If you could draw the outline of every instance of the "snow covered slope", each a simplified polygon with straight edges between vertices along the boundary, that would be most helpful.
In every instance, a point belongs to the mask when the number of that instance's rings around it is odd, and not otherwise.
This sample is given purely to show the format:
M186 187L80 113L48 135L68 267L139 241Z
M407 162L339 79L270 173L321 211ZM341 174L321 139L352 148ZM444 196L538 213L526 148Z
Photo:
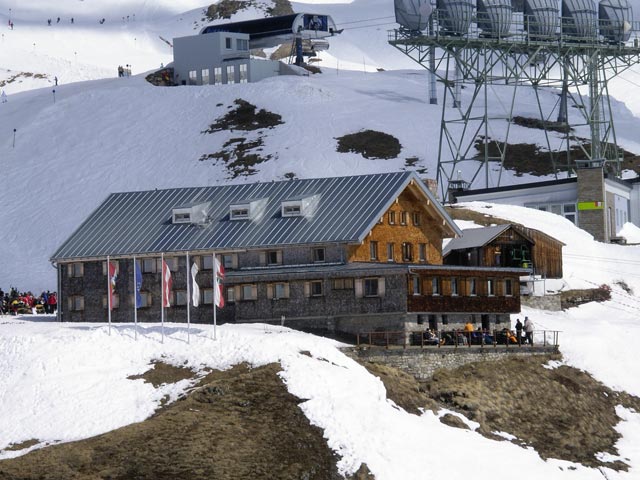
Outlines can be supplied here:
M134 73L171 61L171 50L163 40L196 32L201 27L205 5L193 0L180 2L131 0L103 3L62 0L53 8L46 2L12 2L0 1L1 46L0 53L0 80L17 79L1 87L9 94L7 103L0 104L0 158L3 174L3 187L0 191L0 285L35 290L55 288L54 270L47 262L52 252L110 192L180 186L279 179L288 173L306 177L389 171L406 168L421 168L427 176L435 177L441 107L429 105L426 99L426 74L386 42L386 30L394 26L391 0L357 0L339 3L320 1L293 4L296 10L328 12L345 31L333 40L323 63L338 67L310 77L280 77L246 85L163 88L146 84L142 74L129 78L115 78L117 65L132 65ZM261 135L264 155L272 155L252 177L232 179L223 165L199 160L203 155L218 152L229 138L241 136L254 140ZM260 134L238 132L200 133L231 107L238 97L282 116L283 124ZM403 148L396 160L368 160L355 153L336 153L336 137L364 129L380 130L398 137ZM619 142L629 150L640 152L636 137L639 121L623 104L614 100ZM538 115L532 91L519 90L517 114ZM513 126L510 135L511 140L544 143L540 131ZM512 90L493 86L494 114L501 114ZM543 105L550 111L558 100L553 92L544 92ZM524 182L533 178L505 175L503 184ZM417 166L407 167L407 158L418 157ZM371 72L374 67L406 69ZM6 26L10 16L15 25L12 31ZM496 138L504 134L499 130L491 132ZM577 135L588 136L588 132L578 129ZM61 84L53 86L54 75ZM463 103L469 93L464 89Z

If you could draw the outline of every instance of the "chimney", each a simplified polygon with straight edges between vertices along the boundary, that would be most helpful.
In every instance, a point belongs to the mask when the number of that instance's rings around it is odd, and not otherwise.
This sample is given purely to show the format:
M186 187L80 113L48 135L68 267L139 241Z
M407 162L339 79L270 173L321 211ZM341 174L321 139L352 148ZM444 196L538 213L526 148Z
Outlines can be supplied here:
M425 184L429 191L433 194L435 198L439 200L438 189L438 187L436 179L428 178L422 178L423 183Z

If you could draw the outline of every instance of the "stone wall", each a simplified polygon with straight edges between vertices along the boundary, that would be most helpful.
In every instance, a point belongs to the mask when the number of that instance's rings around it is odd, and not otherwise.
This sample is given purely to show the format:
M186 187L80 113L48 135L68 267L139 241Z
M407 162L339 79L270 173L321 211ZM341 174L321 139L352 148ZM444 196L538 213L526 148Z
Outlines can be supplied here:
M562 310L561 295L556 295L534 296L521 296L521 304L527 307L537 309L553 311L558 311Z
M440 347L396 349L372 348L361 349L353 348L346 348L342 351L349 356L357 360L378 363L399 369L413 376L420 381L430 380L435 371L443 368L454 369L469 363L484 361L499 361L514 355L526 356L539 355L545 355L558 353L557 347L531 347L525 346L519 347L515 346L511 347L500 346L483 348L475 347Z

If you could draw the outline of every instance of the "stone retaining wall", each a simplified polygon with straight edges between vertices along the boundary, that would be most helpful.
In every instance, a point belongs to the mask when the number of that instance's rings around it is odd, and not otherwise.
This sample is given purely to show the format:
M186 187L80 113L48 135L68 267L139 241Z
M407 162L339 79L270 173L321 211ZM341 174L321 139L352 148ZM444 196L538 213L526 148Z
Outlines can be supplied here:
M417 380L424 381L430 379L436 370L443 368L453 369L469 363L484 361L496 361L504 359L511 355L546 355L559 353L557 347L508 347L500 346L496 347L462 347L456 348L452 347L408 348L392 348L388 349L375 347L363 348L347 348L342 350L348 355L357 360L378 363L399 369L414 376Z
M553 311L558 311L562 310L561 295L555 294L557 295L533 296L521 296L521 305L526 306L530 308L546 310Z

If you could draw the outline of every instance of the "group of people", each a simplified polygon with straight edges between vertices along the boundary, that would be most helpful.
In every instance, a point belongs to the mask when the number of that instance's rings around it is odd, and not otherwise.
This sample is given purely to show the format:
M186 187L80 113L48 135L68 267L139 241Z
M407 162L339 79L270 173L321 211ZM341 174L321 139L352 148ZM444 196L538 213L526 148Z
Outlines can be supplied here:
M14 25L12 20L9 19L8 22L8 27L12 30L14 29Z
M130 77L131 75L131 67L128 63L125 68L124 66L119 65L117 71L118 69L118 77Z
M25 292L19 292L15 287L11 287L9 292L6 293L0 288L0 314L8 315L27 314L55 314L57 310L57 292L43 291L40 296L34 296L31 291Z
M437 332L430 328L426 330L422 333L422 338L417 342L426 345L481 345L479 344L489 345L494 343L501 344L516 344L521 345L525 342L533 346L533 339L534 325L527 315L523 324L518 318L515 325L515 332L508 328L493 332L495 335L488 331L484 330L480 327L476 329L470 321L466 323L462 331L458 330L450 331Z
M52 20L50 17L47 21L48 26L51 26L52 24ZM61 20L61 18L59 17L57 17L56 23L59 24ZM74 19L72 16L69 23L74 24Z
M518 343L521 344L523 340L533 346L533 335L534 327L533 323L527 315L523 324L518 317L515 327L517 336ZM525 334L523 338L523 330Z

